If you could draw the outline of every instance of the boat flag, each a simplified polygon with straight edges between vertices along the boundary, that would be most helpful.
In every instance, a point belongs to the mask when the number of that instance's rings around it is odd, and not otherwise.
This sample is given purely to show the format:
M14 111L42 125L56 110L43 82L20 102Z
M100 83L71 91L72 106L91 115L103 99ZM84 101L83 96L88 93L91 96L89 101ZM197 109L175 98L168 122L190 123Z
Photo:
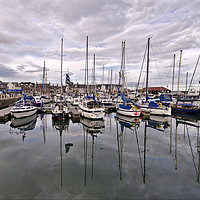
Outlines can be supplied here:
M71 85L72 84L70 80L70 78L68 74L66 74L66 83Z

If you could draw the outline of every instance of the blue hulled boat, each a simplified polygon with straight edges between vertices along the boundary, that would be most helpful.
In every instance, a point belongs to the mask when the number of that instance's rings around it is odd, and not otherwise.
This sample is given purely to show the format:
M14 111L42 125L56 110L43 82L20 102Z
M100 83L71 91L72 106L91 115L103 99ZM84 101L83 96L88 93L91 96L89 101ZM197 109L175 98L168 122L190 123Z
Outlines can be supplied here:
M180 103L172 105L172 112L176 113L180 113L193 114L198 114L199 116L200 112L200 107L191 103Z

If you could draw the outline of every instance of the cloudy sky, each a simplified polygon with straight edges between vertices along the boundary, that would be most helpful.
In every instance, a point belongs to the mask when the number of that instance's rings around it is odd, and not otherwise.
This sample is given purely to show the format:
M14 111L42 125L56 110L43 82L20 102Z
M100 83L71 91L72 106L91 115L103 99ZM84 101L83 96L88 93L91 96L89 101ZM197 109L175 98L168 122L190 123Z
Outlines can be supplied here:
M149 80L150 86L163 86L171 88L172 78L172 73L173 55L176 54L175 83L177 86L178 78L178 73L180 58L180 50L183 50L181 62L180 79L181 88L185 89L186 79L186 72L189 72L188 81L189 85L200 51L200 0L159 0L103 0L99 1L95 0L7 0L0 0L0 81L23 81L42 82L42 77L44 62L45 60L47 71L47 81L53 84L60 84L60 60L61 38L64 38L64 50L63 73L70 72L70 77L73 82L84 83L84 70L86 61L86 37L89 36L89 81L92 82L93 56L95 53L96 59L96 82L99 83L110 81L110 75L112 70L113 83L118 82L118 75L121 63L121 45L122 41L126 41L126 75L127 85L131 87L135 87L142 65L143 59L148 37L151 37L150 54L150 74ZM141 88L145 83L146 60L145 60L140 83ZM194 80L194 85L200 81L200 75L197 69ZM104 78L102 78L103 70L104 65Z

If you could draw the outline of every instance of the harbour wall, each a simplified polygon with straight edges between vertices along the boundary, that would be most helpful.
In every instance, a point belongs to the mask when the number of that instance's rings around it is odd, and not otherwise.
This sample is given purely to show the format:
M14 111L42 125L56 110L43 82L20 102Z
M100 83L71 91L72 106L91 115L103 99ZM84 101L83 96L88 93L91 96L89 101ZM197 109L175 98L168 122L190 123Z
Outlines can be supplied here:
M0 98L0 109L6 108L7 107L11 104L17 101L18 99L18 97L11 97L9 98Z

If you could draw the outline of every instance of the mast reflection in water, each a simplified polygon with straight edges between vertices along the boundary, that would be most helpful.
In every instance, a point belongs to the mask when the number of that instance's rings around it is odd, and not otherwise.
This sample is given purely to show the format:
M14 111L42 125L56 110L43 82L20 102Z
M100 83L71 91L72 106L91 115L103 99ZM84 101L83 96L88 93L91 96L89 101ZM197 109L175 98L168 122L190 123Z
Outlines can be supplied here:
M146 199L181 199L185 198L190 199L199 199L200 194L199 175L200 168L199 161L200 157L199 120L189 116L177 116L167 117L151 116L147 119L141 118L131 118L114 113L110 113L105 115L105 120L90 120L82 118L74 124L72 120L56 121L52 120L51 115L45 114L41 114L30 119L19 121L14 119L4 124L0 124L0 174L1 178L0 191L0 198L5 199L63 199Z
M63 172L62 168L63 170L62 161L62 157L63 153L62 146L63 148L62 141L62 132L68 130L69 124L69 120L60 120L54 119L53 118L52 123L53 128L54 128L59 131L60 141L60 170L61 184L61 188L63 184L63 177L62 170ZM68 143L66 144L65 145L65 153L68 153L70 149L70 147L74 146L73 145L72 143Z
M25 118L11 118L11 122L10 127L11 127L9 132L12 134L12 133L21 134L22 134L22 141L24 141L26 137L27 132L33 130L34 130L34 129L36 125L37 118L37 114L36 114L29 116Z
M86 187L87 181L87 170L88 152L88 133L92 138L92 150L91 155L92 169L91 176L93 179L94 169L94 141L98 134L102 134L104 131L105 126L104 121L103 119L96 120L92 120L82 117L80 120L83 126L84 140L84 170L84 182Z

